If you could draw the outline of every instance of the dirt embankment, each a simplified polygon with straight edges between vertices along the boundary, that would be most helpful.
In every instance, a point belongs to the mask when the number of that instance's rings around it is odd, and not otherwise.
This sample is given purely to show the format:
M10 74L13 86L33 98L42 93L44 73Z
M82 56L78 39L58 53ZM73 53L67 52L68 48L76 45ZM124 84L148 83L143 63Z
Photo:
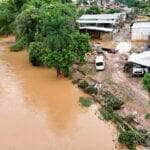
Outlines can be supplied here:
M94 63L95 56L95 52L92 52L92 53L88 55L87 61L88 61L86 65L83 65L74 67L73 76L74 80L77 80L77 78L85 79L87 81L91 84L100 83L100 89L102 89L110 92L121 99L125 102L120 112L123 116L127 116L131 115L135 117L135 121L137 122L137 126L140 128L150 129L150 121L145 119L145 114L149 113L150 112L150 108L149 104L150 96L148 92L144 89L141 80L141 78L134 78L124 72L123 69L124 65L126 61L126 55L123 54L118 52L117 54L105 53L106 59L106 67L104 71L96 72L93 68L95 68ZM102 44L101 45L114 48L115 47L113 42L110 42L108 46L108 42L98 42ZM90 71L82 71L86 70L86 68L92 68ZM85 68L83 69L81 70L81 68ZM141 42L139 45L142 44Z

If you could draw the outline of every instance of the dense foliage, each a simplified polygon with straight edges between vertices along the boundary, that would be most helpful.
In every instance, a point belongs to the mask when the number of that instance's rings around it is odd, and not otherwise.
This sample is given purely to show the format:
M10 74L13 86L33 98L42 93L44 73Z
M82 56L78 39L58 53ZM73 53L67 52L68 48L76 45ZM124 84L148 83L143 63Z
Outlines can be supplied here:
M146 73L144 76L143 81L144 86L150 93L150 73Z
M17 50L21 49L25 47L29 46L29 59L33 65L37 66L40 65L46 65L51 68L51 67L55 67L59 75L62 71L65 75L69 75L71 65L77 60L80 61L84 61L84 54L90 50L89 40L89 36L85 34L80 34L77 27L76 23L76 19L77 15L76 10L74 6L69 4L64 4L56 2L51 4L48 0L41 1L36 1L32 0L23 6L22 11L16 18L15 22L16 28L16 36L17 42L13 47ZM22 40L23 37L26 40Z
M85 12L87 14L95 14L108 13L108 14L111 13L117 13L121 12L117 9L110 9L106 8L104 9L101 7L96 6L92 6L88 8Z
M117 2L122 3L127 6L130 7L131 7L135 8L136 12L140 12L140 14L149 15L150 15L150 1L149 0L147 1L131 0L114 0Z
M103 13L103 9L97 6L92 6L90 7L86 10L86 14L99 14Z
M137 0L115 0L115 2L123 3L125 5L129 7L134 7L139 5L139 1Z
M0 34L8 34L12 33L14 29L14 25L13 23L16 17L21 10L21 9L23 5L26 1L27 0L6 0L8 1L4 1L0 2Z

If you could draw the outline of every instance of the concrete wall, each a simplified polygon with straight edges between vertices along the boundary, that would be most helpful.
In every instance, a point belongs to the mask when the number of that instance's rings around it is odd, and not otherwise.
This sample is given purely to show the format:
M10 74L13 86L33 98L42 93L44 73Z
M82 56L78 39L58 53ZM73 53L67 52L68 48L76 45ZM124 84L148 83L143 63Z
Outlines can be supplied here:
M148 40L148 38L150 34L150 27L148 28L144 28L140 27L142 28L133 28L131 31L131 39L134 40Z

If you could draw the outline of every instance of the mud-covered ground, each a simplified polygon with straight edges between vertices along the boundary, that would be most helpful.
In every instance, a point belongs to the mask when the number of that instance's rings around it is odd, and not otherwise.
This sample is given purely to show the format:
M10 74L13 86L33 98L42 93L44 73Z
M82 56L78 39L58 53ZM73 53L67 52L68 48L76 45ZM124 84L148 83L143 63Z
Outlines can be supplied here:
M142 79L141 77L131 77L131 75L126 73L123 71L124 65L127 61L127 52L131 50L131 49L135 51L141 51L146 44L145 42L131 42L130 37L130 32L129 27L127 24L115 37L113 41L107 41L93 40L92 42L92 46L99 44L102 47L110 48L114 48L118 50L118 53L114 54L105 52L104 54L106 58L106 67L104 71L101 71L97 72L93 69L87 71L86 78L93 78L91 79L100 83L103 83L104 87L105 88L109 89L113 94L119 97L125 102L122 109L121 108L120 113L124 116L131 116L135 117L135 122L137 122L137 127L142 128L144 128L148 130L150 129L150 120L146 119L145 118L145 114L150 113L150 106L149 104L150 100L150 96L148 92L143 88ZM87 60L89 63L79 68L85 68L81 70L85 70L88 68L95 68L94 63L96 55L96 52L93 51L92 53L88 55ZM77 76L80 76L77 74L76 72ZM80 77L82 78L81 74ZM94 46L93 49L94 51Z

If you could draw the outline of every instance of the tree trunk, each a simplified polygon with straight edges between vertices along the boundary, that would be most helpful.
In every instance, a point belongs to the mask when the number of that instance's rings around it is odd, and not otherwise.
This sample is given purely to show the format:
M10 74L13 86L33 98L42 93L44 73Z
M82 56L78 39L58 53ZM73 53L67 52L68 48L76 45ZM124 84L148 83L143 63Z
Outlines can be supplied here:
M59 66L57 66L56 69L57 73L57 77L60 77L61 75L61 71Z

